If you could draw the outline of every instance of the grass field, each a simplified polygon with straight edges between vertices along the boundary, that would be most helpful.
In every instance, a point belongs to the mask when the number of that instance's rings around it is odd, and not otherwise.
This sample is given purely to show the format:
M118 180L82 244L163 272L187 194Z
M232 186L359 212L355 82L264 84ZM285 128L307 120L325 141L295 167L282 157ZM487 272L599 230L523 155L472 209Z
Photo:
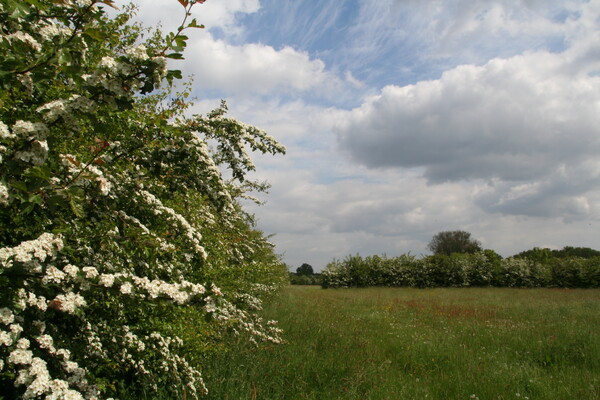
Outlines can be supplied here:
M210 361L205 376L211 399L316 399L320 400L349 399L600 399L600 290L470 288L466 289L405 289L385 288L324 290L317 287L290 286L266 308L265 317L278 320L285 331L286 345L253 348L241 343L226 354Z

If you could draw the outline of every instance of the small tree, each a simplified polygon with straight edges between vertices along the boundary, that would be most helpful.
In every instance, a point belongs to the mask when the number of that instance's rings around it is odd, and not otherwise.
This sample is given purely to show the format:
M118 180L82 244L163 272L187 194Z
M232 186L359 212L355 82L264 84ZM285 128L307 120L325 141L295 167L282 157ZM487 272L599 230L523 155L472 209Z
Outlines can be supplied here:
M314 274L313 267L310 265L306 263L305 263L296 269L296 273L299 275L312 275Z
M479 241L471 238L471 234L465 231L458 230L454 231L445 231L437 233L432 239L428 245L428 249L435 254L442 254L449 255L453 253L474 253L482 249Z

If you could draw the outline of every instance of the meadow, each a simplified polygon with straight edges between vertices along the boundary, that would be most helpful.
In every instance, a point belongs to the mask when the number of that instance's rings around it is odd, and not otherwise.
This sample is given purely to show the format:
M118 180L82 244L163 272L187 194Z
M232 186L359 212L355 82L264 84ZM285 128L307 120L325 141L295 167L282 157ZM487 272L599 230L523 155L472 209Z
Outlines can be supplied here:
M287 344L250 347L243 336L229 350L211 358L206 366L205 377L210 399L530 399L600 399L600 289L443 288L427 289L403 288L326 289L314 286L288 286L264 310L264 318L279 320Z

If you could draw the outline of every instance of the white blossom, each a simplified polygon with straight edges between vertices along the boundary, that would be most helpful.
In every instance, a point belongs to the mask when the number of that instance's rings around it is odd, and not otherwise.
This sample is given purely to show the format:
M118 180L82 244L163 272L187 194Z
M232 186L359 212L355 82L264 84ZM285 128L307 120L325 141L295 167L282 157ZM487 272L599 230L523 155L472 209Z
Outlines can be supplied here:
M6 331L0 330L0 345L9 346L11 346L13 343L12 335Z
M48 303L46 298L42 296L37 296L33 293L29 292L26 295L26 304L31 307L35 307L42 311L46 311L48 304L46 303Z
M92 267L83 267L82 270L85 274L85 276L87 279L91 279L96 278L99 274L96 268Z
M4 307L5 308L0 308L0 323L5 324L3 325L8 325L14 322L14 315L12 311L8 308Z
M0 248L0 264L6 265L11 257L16 262L23 263L27 263L35 260L40 261L46 261L46 259L55 257L58 252L62 250L63 246L62 236L49 233L44 233L36 239L23 242L17 246L12 248Z
M211 291L214 295L221 296L223 295L220 289L213 283L212 285L211 283Z
M23 349L25 350L29 348L30 346L30 342L29 340L25 338L22 338L17 341L16 346L19 349Z
M73 265L69 264L64 267L63 266L63 271L72 278L75 278L79 272L79 268Z
M47 365L45 361L37 357L35 357L32 361L31 365L29 369L20 371L24 376L20 377L16 383L20 383L23 381L29 381L25 392L22 397L28 399L37 397L42 395L48 391L50 387L50 375L47 369Z
M14 323L9 326L9 329L13 335L17 336L21 334L23 330L23 328L20 324Z
M145 46L143 45L136 46L138 47L128 49L126 52L127 56L128 55L132 58L139 61L144 61L148 59L147 50Z
M9 194L8 189L1 181L0 183L0 206L5 206L9 204L10 195Z
M64 26L60 26L56 24L52 23L48 23L40 28L38 32L42 37L46 41L51 40L58 36L60 37L64 37L72 34L72 30Z
M13 40L19 41L24 43L28 46L36 51L40 51L41 49L41 45L29 34L25 32L19 31L16 32L11 34L6 37L10 41L15 41Z
M8 127L4 122L0 121L0 139L8 139L16 137L16 135L10 131Z
M108 274L102 274L100 275L99 284L106 287L112 287L114 283L114 279L115 279L114 275Z
M50 123L56 121L60 117L65 116L68 111L64 101L60 99L59 100L55 100L45 104L42 106L37 108L36 112L45 112L44 116L44 120Z
M24 87L26 91L29 95L33 95L33 80L30 72L29 72L22 74L18 75L17 79Z
M29 350L17 348L11 352L8 358L8 362L12 364L31 364L33 356L33 353Z
M64 312L69 313L73 313L79 308L86 306L86 302L83 296L79 294L71 292L67 292L69 293L62 295L57 295L51 303L55 304L57 309Z
M53 339L50 335L44 334L36 338L36 340L40 346L41 348L49 350L52 354L55 350L53 344L54 343Z
M167 74L168 71L167 66L167 59L164 57L153 57L152 60L155 64L155 74L153 77L154 82L158 83L163 79L164 79Z
M19 120L12 125L12 132L17 136L30 140L36 139L41 140L45 139L48 133L48 128L44 123L38 122L33 123L29 121Z
M107 70L115 71L117 66L117 63L114 58L109 56L104 56L106 57L103 57L98 65L102 68L109 69Z
M46 273L44 277L42 278L42 282L46 284L49 283L54 283L58 284L60 283L65 279L66 275L65 273L54 266L51 266L46 269Z
M97 181L99 185L99 189L101 193L101 194L105 196L109 194L112 187L112 185L106 178L102 177L97 177L96 180Z
M46 160L48 154L49 148L47 142L44 140L34 140L31 144L30 150L26 151L20 151L15 154L15 159L38 166L43 164Z
M132 285L130 282L126 282L122 284L120 288L120 292L123 294L131 294L132 292Z

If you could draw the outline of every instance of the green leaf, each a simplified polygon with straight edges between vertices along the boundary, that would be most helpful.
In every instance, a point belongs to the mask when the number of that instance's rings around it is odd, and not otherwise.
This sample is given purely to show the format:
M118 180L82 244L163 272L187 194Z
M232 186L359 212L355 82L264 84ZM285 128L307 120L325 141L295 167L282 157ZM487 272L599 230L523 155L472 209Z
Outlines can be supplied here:
M72 55L67 51L62 51L59 53L58 60L60 64L68 65L71 64L72 60Z
M182 72L179 70L169 70L167 74L177 79L182 79Z
M81 200L78 199L73 197L69 201L70 206L72 211L76 216L81 218L85 216L85 212Z
M88 28L84 30L83 34L97 41L102 41L108 36L98 29L94 28Z
M18 1L11 1L8 6L10 11L12 5L15 8L12 10L11 17L14 18L21 18L25 17L30 14L31 11L29 6L25 3Z
M41 205L43 204L43 200L41 196L37 194L30 194L28 198L28 202L35 204Z
M194 18L188 25L187 27L192 28L196 28L203 29L206 27L202 24L198 24L196 19Z
M27 215L31 213L35 207L35 203L24 203L24 205L22 205L21 212L23 215Z
M167 74L166 78L170 85L172 83L174 79L182 79L182 74L180 70L169 70Z
M62 195L53 195L48 198L47 203L48 207L53 211L61 208L65 208L67 205L67 199Z
M11 186L16 189L23 192L28 192L28 188L25 182L15 181L10 183Z
M180 60L184 59L183 54L179 53L169 53L171 54L167 54L165 57L173 59L180 59Z
M34 0L24 0L28 3L34 6L40 10L46 10L48 7L39 2L40 1Z
M24 175L30 177L43 179L43 180L47 181L51 178L51 173L50 169L46 166L40 166L36 167L33 167L28 170Z

